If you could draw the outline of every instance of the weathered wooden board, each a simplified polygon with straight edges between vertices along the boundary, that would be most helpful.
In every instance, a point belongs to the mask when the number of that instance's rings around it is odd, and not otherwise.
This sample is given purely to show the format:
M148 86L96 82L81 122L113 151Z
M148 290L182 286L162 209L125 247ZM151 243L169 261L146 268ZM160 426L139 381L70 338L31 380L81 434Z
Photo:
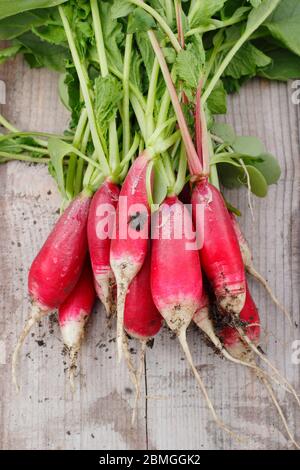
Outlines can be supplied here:
M0 167L1 218L0 243L1 264L0 339L5 345L7 363L0 365L1 380L0 429L1 448L8 449L217 449L243 448L284 449L289 446L285 432L264 390L250 371L230 364L214 355L195 328L191 328L188 337L193 356L220 417L235 430L247 436L243 444L233 441L215 426L176 341L165 328L157 339L153 349L147 352L145 386L148 399L140 402L136 427L130 426L133 397L132 388L124 365L116 365L114 331L107 331L103 310L98 305L88 328L87 339L81 354L81 371L75 396L70 393L65 374L61 340L56 322L45 318L24 345L19 377L23 389L17 396L11 383L10 366L11 353L29 308L26 286L27 269L57 216L60 198L46 168L12 163ZM281 161L283 172L280 184L271 188L267 199L254 201L255 222L251 220L246 191L228 192L227 197L245 213L241 223L253 249L256 266L268 279L278 296L292 313L295 321L299 323L299 207L300 185L299 140L299 106L292 105L290 85L256 81L245 86L241 94L230 99L228 118L238 133L259 135L263 140L268 150L276 154ZM7 104L1 108L4 115L22 129L60 132L66 127L68 116L57 98L56 75L43 70L31 71L19 59L0 68L0 78L7 83ZM264 329L264 348L299 391L300 366L291 363L292 339L299 338L298 330L290 330L285 320L260 286L251 281L254 296L260 308ZM298 432L299 413L290 397L280 389L277 394L294 432Z

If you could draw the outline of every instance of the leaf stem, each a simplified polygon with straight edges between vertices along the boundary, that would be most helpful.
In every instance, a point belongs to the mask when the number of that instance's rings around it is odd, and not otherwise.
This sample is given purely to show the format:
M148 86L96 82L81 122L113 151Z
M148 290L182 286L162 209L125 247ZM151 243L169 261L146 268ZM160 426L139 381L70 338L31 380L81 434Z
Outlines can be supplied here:
M17 160L26 162L37 163L47 163L51 160L50 159L49 157L33 157L29 155L11 153L0 151L0 158L11 160Z
M155 58L154 61L149 85L148 92L146 108L145 116L146 128L146 140L153 134L154 130L154 111L156 95L157 84L160 67L157 58Z
M181 133L186 148L190 171L193 174L200 175L202 172L202 167L192 140L181 106L178 98L177 93L164 56L154 32L150 30L148 31L148 35L154 51L159 62L161 70L165 80L171 99Z
M130 112L129 108L130 104L129 83L130 67L131 63L132 45L133 38L132 34L127 34L125 42L124 65L123 72L123 104L122 108L123 112L123 158L128 154L130 147L131 134L130 129Z
M104 153L99 135L98 134L97 125L89 89L88 82L89 81L87 73L81 61L78 53L70 26L66 15L64 11L64 7L58 6L60 14L67 38L74 64L76 69L80 84L86 107L88 115L89 122L93 143L98 156L101 167L102 172L105 176L109 176L111 172Z

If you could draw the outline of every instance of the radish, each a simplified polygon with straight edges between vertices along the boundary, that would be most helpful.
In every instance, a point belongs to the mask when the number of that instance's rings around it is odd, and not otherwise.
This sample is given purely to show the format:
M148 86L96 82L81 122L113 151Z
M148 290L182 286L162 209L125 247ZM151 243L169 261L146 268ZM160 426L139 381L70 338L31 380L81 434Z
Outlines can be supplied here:
M200 376L194 364L186 339L186 330L197 311L201 308L202 284L202 278L198 251L188 244L195 243L195 236L193 231L191 217L187 209L176 196L168 196L157 213L154 221L151 268L151 287L154 303L171 330L176 334L191 368L206 400L210 410L217 424L232 435L233 434L222 422L217 415Z
M89 261L87 260L80 277L76 285L73 290L64 302L60 306L58 312L58 319L64 343L68 351L70 359L69 374L70 383L72 391L74 391L74 376L77 366L77 357L80 349L84 334L84 328L87 321L92 312L92 309L95 302L96 296L93 280L93 273Z
M160 331L163 320L154 303L152 298L150 282L151 264L151 252L149 243L146 257L142 267L129 286L126 297L124 315L124 326L125 330L131 337L139 340L141 344L141 348L139 360L139 365L137 369L133 366L128 348L123 348L126 355L127 363L131 376L133 382L136 388L136 393L135 404L133 409L132 424L135 419L136 408L140 393L140 385L143 369L146 346L148 341Z
M130 284L126 297L124 315L124 327L126 332L132 337L146 342L158 333L162 325L162 317L158 311L153 301L150 283L151 257L150 243L143 266Z
M246 298L244 306L239 316L239 320L243 324L242 328L246 331L244 332L252 343L258 346L260 337L260 320L258 311L247 286L246 291ZM219 336L228 352L234 357L241 360L250 362L250 356L252 351L246 346L238 332L234 327L228 325L228 326L223 327L219 333Z
M288 318L292 327L292 321L290 316L286 309L282 306L275 296L273 292L267 282L260 273L256 271L253 262L253 257L248 243L244 236L238 223L236 218L232 212L230 215L235 232L238 239L243 261L247 272L250 274L261 283L269 294L271 298L275 304Z
M78 281L87 252L87 236L86 229L91 195L86 189L74 199L58 220L43 246L31 265L28 277L28 285L29 291L32 301L32 307L30 315L19 338L12 357L12 373L14 382L18 390L16 376L16 369L18 354L25 339L33 325L44 316L61 305L66 299L71 292Z
M201 265L213 289L221 308L228 314L238 316L244 306L246 294L246 287L245 270L237 238L232 225L231 220L223 199L219 191L205 179L197 183L192 192L192 202L194 221L196 227L202 227L203 235L203 245L200 252ZM198 211L198 206L202 206L203 211Z
M124 182L120 194L119 203L117 208L115 226L115 237L111 240L110 262L117 284L117 343L119 360L121 360L122 354L124 309L126 296L129 285L142 266L146 256L149 235L150 213L150 207L148 201L146 183L146 176L148 167L151 157L145 150L135 161L130 169Z
M119 187L108 179L99 187L92 200L89 213L87 229L89 250L95 282L96 291L106 310L108 316L113 315L115 308L115 281L113 272L110 266L110 249L115 212L119 195Z

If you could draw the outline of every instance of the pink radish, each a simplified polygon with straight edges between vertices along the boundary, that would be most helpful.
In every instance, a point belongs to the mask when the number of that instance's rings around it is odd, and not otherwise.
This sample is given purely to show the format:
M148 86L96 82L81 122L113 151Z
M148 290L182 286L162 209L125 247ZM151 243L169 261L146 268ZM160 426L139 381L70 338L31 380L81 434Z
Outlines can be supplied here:
M151 288L154 302L171 330L176 333L191 368L206 400L210 410L217 424L229 433L233 434L219 419L211 402L201 378L194 364L186 339L186 331L192 319L201 306L202 286L202 278L198 251L189 244L195 243L195 236L193 232L191 217L187 209L176 196L168 196L156 215L153 236L151 271Z
M69 377L72 390L74 390L74 375L77 365L77 358L83 338L85 325L92 312L92 309L96 299L96 294L94 286L93 275L89 260L88 262L87 260L79 279L73 290L64 302L60 305L58 319L64 343L68 351L70 359L69 373Z
M87 252L87 235L86 230L88 214L91 197L90 193L84 191L74 199L58 220L49 236L31 265L28 277L28 284L29 292L33 302L31 312L29 317L18 340L12 359L12 368L13 380L18 389L16 378L16 369L18 354L25 339L33 325L43 316L61 305L66 299L71 292L78 281Z
M246 298L244 306L239 316L239 320L245 324L241 327L245 330L245 333L252 343L258 346L260 338L260 320L258 311L247 286L246 293ZM250 361L249 355L251 352L246 346L236 328L230 326L226 326L219 332L219 336L228 352L234 357L241 360L246 361Z
M266 280L263 277L255 268L253 262L253 257L248 243L243 233L242 232L237 220L233 213L230 213L230 215L236 235L238 239L243 261L247 272L250 274L261 283L269 294L271 298L277 307L286 315L289 321L292 326L292 321L290 316L286 309L283 307L274 294Z
M115 308L115 280L113 272L110 265L110 251L111 239L113 234L114 220L115 212L119 196L119 189L117 185L107 179L96 192L92 200L90 207L87 227L89 250L95 282L95 287L98 295L106 310L108 316L113 315Z
M129 171L121 189L118 207L116 215L115 236L111 241L110 260L111 266L114 273L117 285L117 338L118 356L120 361L122 355L124 309L127 290L129 285L142 266L146 256L149 235L150 211L147 194L146 179L148 166L152 157L145 150L135 161Z
M219 191L205 179L197 183L192 192L192 201L194 222L196 227L202 227L203 233L203 245L200 252L201 265L213 289L221 308L228 314L238 316L244 306L246 294L246 289L245 270L237 238L233 228L232 223L223 199ZM203 211L196 209L202 205Z
M131 336L142 341L147 341L158 333L162 325L162 317L158 311L153 301L150 283L151 257L150 244L143 266L131 282L126 296L124 316L124 327L127 333Z

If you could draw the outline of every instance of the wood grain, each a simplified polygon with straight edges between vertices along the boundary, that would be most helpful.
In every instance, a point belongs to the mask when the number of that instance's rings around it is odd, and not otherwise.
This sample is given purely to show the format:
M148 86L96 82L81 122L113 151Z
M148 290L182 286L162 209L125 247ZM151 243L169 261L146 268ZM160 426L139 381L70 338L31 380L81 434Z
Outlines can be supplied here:
M136 427L130 427L133 391L124 364L118 367L115 357L115 331L108 331L102 308L97 306L87 332L87 338L80 357L81 371L75 396L71 395L64 371L66 358L62 355L62 345L55 318L42 320L24 346L19 372L22 389L18 396L12 388L9 363L13 347L29 309L26 287L26 279L28 267L56 219L60 198L46 168L12 163L0 167L1 222L0 239L1 269L1 295L0 340L5 342L8 363L1 365L0 444L3 449L222 449L240 448L285 449L289 446L284 429L263 388L249 371L226 362L215 356L194 326L187 335L193 356L220 417L235 430L247 438L242 444L234 441L215 426L176 341L165 328L155 341L154 348L147 352L145 383L148 400L140 402ZM281 181L271 188L266 199L254 199L255 217L253 222L248 209L246 191L227 191L227 198L244 213L241 223L252 248L257 269L265 275L279 298L292 313L295 322L299 325L299 213L300 179L299 144L299 106L292 105L290 85L254 80L243 88L241 94L230 98L227 118L238 134L257 135L262 138L268 150L279 158L283 171ZM66 127L68 116L57 98L57 75L43 70L32 71L18 59L0 68L0 78L7 83L7 103L0 111L20 128L59 132ZM260 310L264 327L264 348L272 360L296 387L300 388L300 367L291 363L292 339L299 339L299 329L291 331L282 315L274 306L262 288L251 280L251 288ZM297 425L299 414L292 399L283 390L276 390L293 430L300 437Z

